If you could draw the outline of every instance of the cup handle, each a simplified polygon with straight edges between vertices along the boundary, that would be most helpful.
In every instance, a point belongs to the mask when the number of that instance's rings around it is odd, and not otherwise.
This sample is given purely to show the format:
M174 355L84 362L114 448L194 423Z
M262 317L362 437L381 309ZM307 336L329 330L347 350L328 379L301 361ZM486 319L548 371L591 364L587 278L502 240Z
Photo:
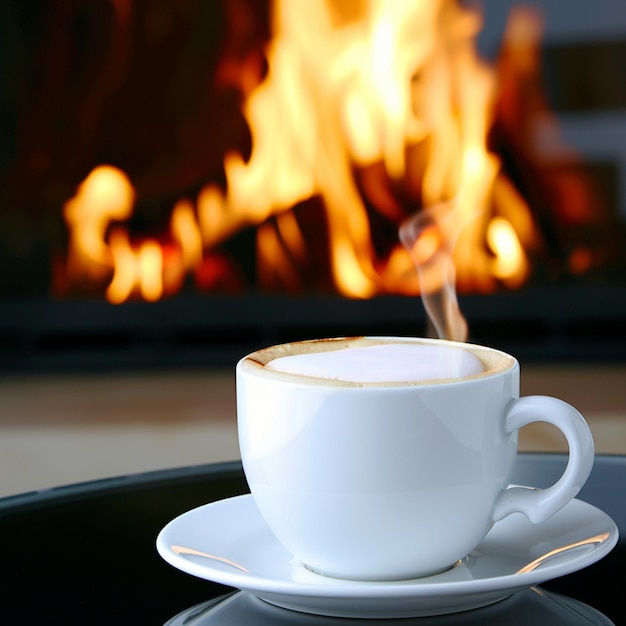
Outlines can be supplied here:
M552 486L542 490L519 487L511 487L502 492L496 502L492 520L497 521L514 512L521 512L533 523L543 522L561 509L575 497L588 478L594 462L594 445L592 435L588 425L580 413L573 407L565 402L555 398L544 396L528 396L516 400L509 406L505 420L505 430L510 433L533 422L540 421L549 423L560 429L566 438L569 448L569 456L566 468L560 479Z

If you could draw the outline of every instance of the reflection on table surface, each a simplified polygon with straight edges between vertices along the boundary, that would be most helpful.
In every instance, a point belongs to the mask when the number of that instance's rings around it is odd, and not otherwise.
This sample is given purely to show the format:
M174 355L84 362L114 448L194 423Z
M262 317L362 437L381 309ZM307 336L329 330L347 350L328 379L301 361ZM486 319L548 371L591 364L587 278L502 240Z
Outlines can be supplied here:
M166 622L166 626L215 626L219 625L238 626L343 626L360 623L364 626L481 626L525 626L537 624L547 624L551 626L600 625L613 625L612 621L595 609L571 598L537 588L531 588L492 605L466 612L429 617L394 619L353 619L326 617L301 613L273 606L245 592L234 592L189 608Z

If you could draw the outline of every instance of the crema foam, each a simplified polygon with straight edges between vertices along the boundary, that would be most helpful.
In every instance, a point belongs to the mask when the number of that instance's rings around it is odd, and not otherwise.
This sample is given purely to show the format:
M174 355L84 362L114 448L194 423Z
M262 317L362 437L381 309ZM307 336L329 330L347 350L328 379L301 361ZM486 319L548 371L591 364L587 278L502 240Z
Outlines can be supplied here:
M470 351L460 348L438 345L403 343L381 343L328 351L289 354L269 361L265 367L276 371L310 377L361 383L408 381L445 380L470 377L485 372L485 367L480 359Z

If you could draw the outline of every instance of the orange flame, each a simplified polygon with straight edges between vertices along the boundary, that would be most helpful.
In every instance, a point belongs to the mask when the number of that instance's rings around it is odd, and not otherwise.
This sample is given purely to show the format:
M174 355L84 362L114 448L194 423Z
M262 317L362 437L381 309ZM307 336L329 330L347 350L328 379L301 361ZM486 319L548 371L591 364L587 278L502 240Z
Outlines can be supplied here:
M112 166L103 165L94 169L78 187L76 195L64 204L63 214L69 228L70 236L68 250L68 273L75 281L85 277L97 280L109 273L111 264L111 255L105 240L106 231L111 220L124 220L131 216L135 193L126 174Z
M163 294L163 286L162 275L163 259L162 250L158 243L152 240L143 241L137 248L132 247L128 240L126 232L118 228L111 234L110 247L113 258L114 276L106 292L107 299L114 304L123 302L129 298L134 291L138 290L142 298L147 301L155 301L161 298Z
M358 3L276 0L272 4L272 38L267 50L268 72L263 82L246 94L244 111L252 136L252 152L247 162L238 152L225 155L226 191L207 184L195 200L182 199L174 205L167 244L149 240L132 244L120 225L109 233L109 224L130 218L135 191L123 173L105 165L95 169L79 187L76 194L63 209L71 234L67 271L73 276L111 277L106 293L111 302L122 302L135 295L151 301L178 290L186 273L197 272L215 246L246 225L257 225L260 282L296 290L304 288L297 267L307 256L306 236L291 211L295 205L313 197L321 199L329 235L329 264L337 291L347 297L364 298L383 293L444 292L453 274L445 268L454 260L454 279L462 290L491 291L500 283L518 287L526 278L530 267L524 247L536 236L528 207L500 170L499 158L488 150L486 140L492 120L496 88L494 69L481 61L473 48L481 17L453 0L364 0ZM374 245L370 213L375 211L398 225L414 211L429 214L428 230L412 232L415 239L379 252ZM412 258L426 266L418 284ZM403 188L402 201L396 191Z
M383 259L375 259L367 211L353 175L353 168L383 162L389 180L418 179L412 194L421 196L428 207L455 197L454 227L445 235L457 242L454 254L458 283L467 290L489 291L499 279L525 276L527 261L523 249L516 244L490 251L486 243L487 220L494 201L493 187L502 176L497 158L485 148L493 110L495 79L493 70L480 61L474 49L474 38L480 25L477 15L458 6L457 2L388 2L373 0L348 8L339 3L322 3L312 0L295 3L277 0L274 4L274 36L268 55L270 71L266 80L248 99L246 113L253 132L254 148L248 164L232 156L226 163L231 205L242 208L248 221L262 220L316 193L323 198L329 227L333 276L338 290L349 297L367 297L387 291L411 292L411 282L397 276L398 267L407 267L400 244ZM410 170L407 154L427 151L427 161L421 180ZM517 209L526 216L520 221L531 222L529 209L519 200ZM259 246L276 245L265 240L260 231ZM513 224L508 235L518 243ZM495 264L491 255L497 252L499 261Z

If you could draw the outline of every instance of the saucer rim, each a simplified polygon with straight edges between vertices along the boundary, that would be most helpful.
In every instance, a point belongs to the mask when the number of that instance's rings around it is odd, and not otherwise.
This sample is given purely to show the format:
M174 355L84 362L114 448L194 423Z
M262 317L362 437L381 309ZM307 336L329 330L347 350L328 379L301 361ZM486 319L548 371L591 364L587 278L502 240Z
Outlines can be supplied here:
M157 539L157 549L162 558L175 568L200 578L256 594L276 594L294 596L305 594L307 598L347 599L368 597L378 599L414 597L419 590L427 590L429 595L437 597L468 594L472 596L503 591L510 592L542 583L548 580L578 571L599 561L615 547L619 538L619 531L613 519L606 513L597 507L579 499L574 499L555 515L563 514L569 509L576 508L594 513L606 523L609 536L606 540L594 546L593 550L574 554L566 562L548 563L531 571L477 579L423 583L423 578L388 581L364 581L342 580L337 585L327 584L319 586L300 581L269 579L257 574L244 574L215 569L186 558L172 551L165 538L184 518L201 516L216 506L256 506L250 493L218 500L186 511L169 522L159 533ZM507 519L494 523L494 528ZM489 538L490 532L477 549ZM264 530L271 534L264 523Z

